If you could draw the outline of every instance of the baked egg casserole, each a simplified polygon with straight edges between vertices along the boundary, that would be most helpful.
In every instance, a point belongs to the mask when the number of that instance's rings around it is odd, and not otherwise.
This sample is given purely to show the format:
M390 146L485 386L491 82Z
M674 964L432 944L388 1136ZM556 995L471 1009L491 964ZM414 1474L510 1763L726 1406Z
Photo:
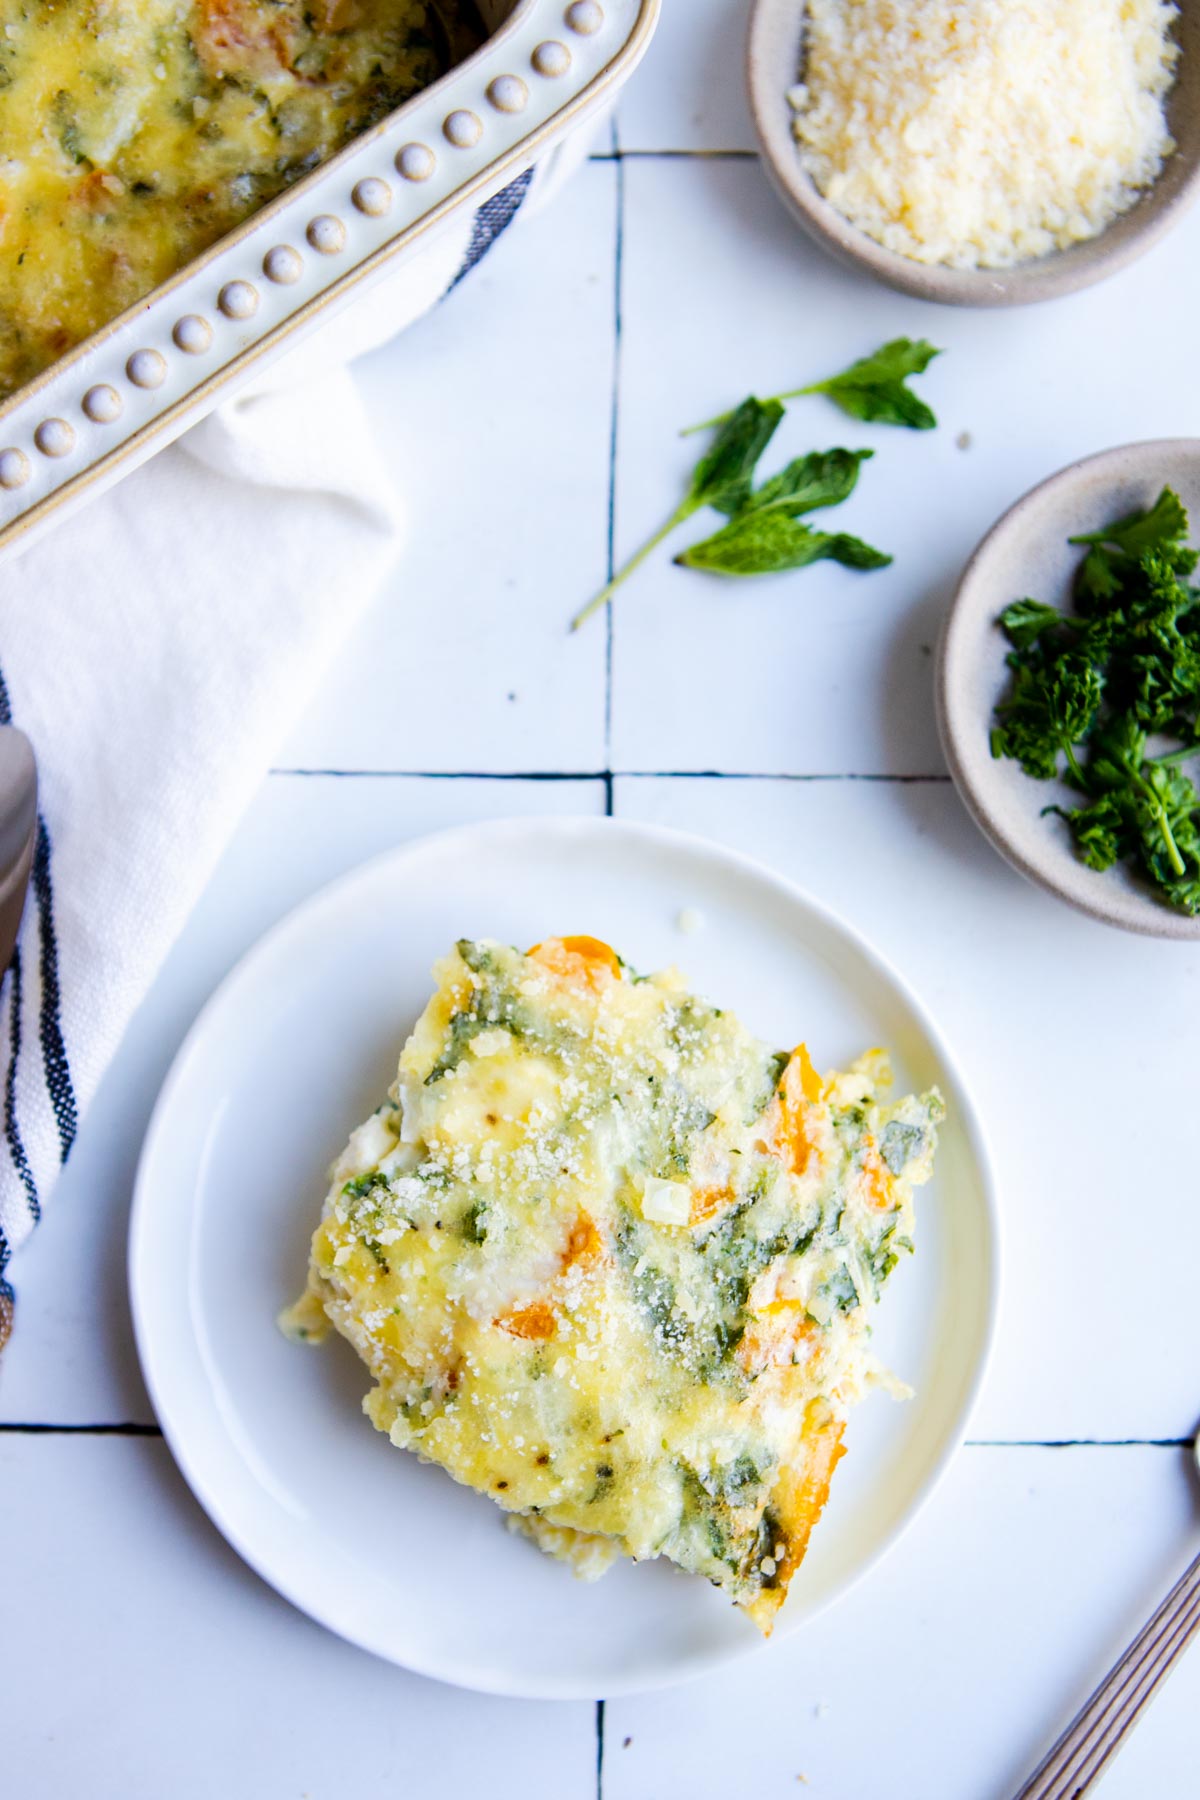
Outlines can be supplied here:
M0 399L143 296L273 197L433 80L482 41L483 31L462 0L0 0Z
M496 1501L517 1528L591 1578L618 1556L667 1559L714 1582L768 1634L828 1496L849 1409L875 1384L899 1388L870 1352L871 1317L893 1268L913 1247L913 1188L929 1179L943 1106L937 1091L884 1104L888 1059L872 1049L848 1070L819 1075L804 1047L776 1055L732 1016L691 993L676 970L642 978L597 939L568 936L522 952L490 941L463 941L435 969L436 990L401 1055L397 1083L340 1157L312 1244L307 1293L281 1320L288 1333L315 1342L332 1326L352 1343L375 1379L364 1410L389 1439Z

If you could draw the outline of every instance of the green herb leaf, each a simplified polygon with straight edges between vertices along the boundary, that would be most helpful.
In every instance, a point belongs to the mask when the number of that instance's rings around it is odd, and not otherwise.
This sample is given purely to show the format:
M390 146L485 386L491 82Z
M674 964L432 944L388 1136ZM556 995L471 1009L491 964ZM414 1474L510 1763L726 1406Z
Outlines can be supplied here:
M1011 642L1020 650L1026 649L1045 634L1063 625L1063 615L1054 608L1032 599L1026 598L1011 605L1000 614L999 623Z
M835 1271L821 1286L820 1291L844 1314L856 1309L860 1303L860 1297L848 1266L842 1263Z
M1200 876L1200 836L1197 832L1196 814L1200 799L1190 780L1179 770L1154 761L1146 761L1127 792L1129 813L1141 840L1142 862L1152 878L1165 888Z
M1086 785L1074 751L1092 729L1101 703L1104 683L1095 667L1075 651L1067 651L1052 661L1023 659L1014 651L1008 660L1015 673L1010 697L996 708L998 723L991 735L992 755L1017 759L1026 773L1036 778L1049 779L1059 775L1059 757L1065 754L1070 776L1081 789Z
M1074 601L1083 614L1094 614L1101 611L1121 593L1121 581L1116 558L1102 546L1093 546L1088 552L1077 572L1074 585Z
M1149 731L1175 730L1186 734L1200 704L1200 637L1197 632L1197 595L1178 578L1168 557L1163 551L1145 552L1129 574L1121 605L1088 630L1090 638L1102 630L1115 662L1112 678L1113 705L1127 709L1133 722Z
M862 462L873 457L870 450L853 451L838 448L823 452L814 452L796 459L742 500L741 507L719 504L718 510L734 513L778 511L791 518L841 503L854 491Z
M1088 805L1072 810L1055 807L1046 808L1044 812L1057 814L1067 822L1073 834L1079 856L1087 866L1099 872L1104 872L1136 851L1137 838L1129 829L1123 809L1117 796L1107 794Z
M860 420L923 430L935 428L937 421L933 411L906 386L907 378L922 373L940 352L925 340L895 339L840 374L794 392L796 396L823 393L849 415Z
M91 161L83 148L76 101L67 90L59 90L54 95L49 109L50 119L63 152L77 166Z
M1195 757L1200 736L1200 593L1186 584L1199 559L1183 540L1188 518L1175 493L1165 487L1152 508L1070 541L1088 547L1072 589L1080 616L1065 617L1033 600L1009 608L999 619L1014 646L1007 659L1014 678L992 732L993 753L1017 757L1027 773L1044 778L1062 774L1088 797L1077 809L1046 808L1066 820L1082 862L1100 872L1131 860L1171 906L1200 915L1200 794L1178 765ZM1185 739L1181 748L1155 758L1147 755L1148 734L1170 730ZM1081 767L1081 747L1086 741L1090 753Z
M881 1136L879 1146L881 1156L891 1173L898 1176L902 1174L908 1163L915 1160L928 1141L927 1128L908 1120L894 1119L887 1124Z
M1068 541L1073 545L1088 545L1113 547L1132 557L1140 557L1144 552L1180 542L1187 537L1188 515L1177 494L1166 486L1151 509L1129 514L1097 532L1073 536Z
M825 558L853 568L867 570L887 566L893 559L851 535L821 533L779 511L745 511L712 536L690 547L675 559L678 564L731 576L746 576L800 569Z
M689 514L705 505L736 511L748 498L757 464L784 415L784 407L777 401L760 402L751 396L737 408L723 425L709 450L696 466L691 480L687 502Z
M1160 885L1168 902L1177 909L1193 916L1200 914L1200 873L1188 871L1184 876L1174 880L1161 880Z
M572 620L570 630L578 630L594 612L598 611L653 550L680 524L706 505L736 511L750 493L757 463L783 416L783 406L777 401L761 402L750 396L724 422L714 441L693 472L686 496L662 528L655 533Z
M1146 736L1131 718L1120 716L1110 721L1103 729L1097 732L1088 767L1088 784L1091 791L1101 793L1118 792L1139 776L1145 758Z
M781 401L823 393L851 416L862 421L884 423L914 429L932 429L938 424L933 411L906 386L907 379L922 372L941 351L925 341L900 338L888 342L841 373L821 382L789 390L774 397ZM684 436L725 423L732 415L724 414L685 429Z

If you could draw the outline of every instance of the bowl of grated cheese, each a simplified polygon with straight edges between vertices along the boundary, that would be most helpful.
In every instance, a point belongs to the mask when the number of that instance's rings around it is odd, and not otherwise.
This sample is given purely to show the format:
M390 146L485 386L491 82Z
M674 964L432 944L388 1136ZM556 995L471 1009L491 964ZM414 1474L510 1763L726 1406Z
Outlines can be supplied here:
M1061 296L1117 272L1157 241L1200 192L1200 6L1163 0L830 0L754 0L746 62L751 108L766 167L798 222L831 252L902 291L948 304L989 306L1019 304Z

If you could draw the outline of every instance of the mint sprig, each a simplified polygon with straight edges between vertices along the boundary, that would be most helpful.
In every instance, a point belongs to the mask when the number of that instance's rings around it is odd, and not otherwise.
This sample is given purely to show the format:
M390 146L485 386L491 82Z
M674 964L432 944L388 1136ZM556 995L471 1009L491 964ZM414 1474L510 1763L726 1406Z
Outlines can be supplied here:
M782 513L768 512L742 514L719 531L674 558L679 565L729 576L746 576L786 572L806 567L820 560L832 560L852 569L871 570L887 566L893 559L852 535L824 533Z
M943 353L925 340L913 340L903 337L890 341L838 374L773 396L779 402L821 394L832 400L846 414L862 422L886 424L916 430L934 429L938 423L934 412L906 385L911 377L922 374L934 358ZM722 415L686 429L683 436L722 425L729 415Z
M756 465L783 417L784 408L778 401L761 402L750 396L723 423L714 442L694 468L686 495L662 527L652 535L572 620L570 630L576 631L604 604L665 538L705 505L736 512L749 494Z
M853 491L870 450L831 449L798 457L755 489L755 471L782 418L786 401L804 395L824 394L851 418L924 430L936 425L935 415L906 385L941 352L926 341L896 338L835 376L764 400L751 396L731 412L691 430L714 429L716 437L694 468L684 497L666 520L570 621L574 632L603 607L664 539L706 506L724 514L730 523L675 557L679 565L739 576L794 570L824 559L862 570L885 567L892 558L850 534L821 532L801 523L806 514L842 503Z

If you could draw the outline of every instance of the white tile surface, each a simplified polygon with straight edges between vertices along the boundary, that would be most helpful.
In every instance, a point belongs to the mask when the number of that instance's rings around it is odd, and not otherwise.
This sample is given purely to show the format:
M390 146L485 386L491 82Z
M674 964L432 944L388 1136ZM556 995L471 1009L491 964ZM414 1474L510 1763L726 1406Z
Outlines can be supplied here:
M5 1521L22 1553L7 1559L0 1669L4 1724L4 1792L15 1800L61 1800L70 1794L103 1800L390 1800L401 1794L445 1800L484 1791L495 1800L525 1800L539 1792L563 1800L591 1800L595 1792L595 1723L593 1706L516 1703L483 1698L412 1677L343 1643L299 1614L250 1573L207 1523L158 1440L0 1437L0 1493L11 1496Z
M1193 433L1200 399L1200 365L1178 351L1192 340L1190 273L1200 252L1200 213L1123 275L1066 303L997 313L935 307L891 293L836 265L795 231L755 163L636 160L626 164L620 423L616 511L618 559L625 557L674 510L703 439L679 439L679 428L735 404L749 392L769 394L829 375L892 336L926 336L947 351L920 382L943 427L927 434L857 426L819 397L794 403L763 465L766 473L801 451L836 444L876 448L856 493L831 519L895 554L893 568L865 575L822 564L792 575L733 582L674 567L669 557L720 522L715 514L699 515L622 590L614 605L613 759L616 769L729 769L762 772L928 772L942 767L933 717L930 646L969 550L1002 510L1036 481L1080 455L1126 440ZM1130 331L1129 321L1153 317L1154 330ZM955 447L964 429L973 436L970 450Z
M985 527L1027 486L1076 456L1129 439L1195 432L1200 366L1191 354L1199 215L1118 280L1050 308L993 314L927 309L843 272L798 236L754 163L740 75L746 0L665 0L661 34L618 112L623 163L594 160L552 212L517 227L448 305L361 367L364 393L412 514L404 563L276 760L284 767L469 771L727 770L778 774L939 776L929 649L964 558ZM0 1640L0 1791L31 1800L85 1791L101 1800L282 1800L519 1794L529 1800L723 1800L811 1793L833 1800L1004 1800L1168 1584L1200 1528L1179 1450L971 1448L897 1554L812 1634L751 1659L719 1683L608 1706L603 1791L596 1782L593 1709L492 1702L414 1681L333 1640L268 1592L207 1526L156 1440L0 1432L0 1540L7 1548ZM1191 1279L1196 952L1124 938L1068 914L1006 871L942 782L617 780L617 811L699 830L775 863L864 929L910 978L956 1045L996 1144L1007 1230L1007 1292L997 1364L974 1429L986 1438L1179 1438L1197 1422L1200 1332ZM124 1278L125 1222L138 1145L164 1068L211 987L268 924L330 877L407 836L475 817L603 808L603 783L274 777L266 785L118 1055L39 1234L18 1260L19 1328L0 1366L0 1421L150 1421L130 1337ZM619 192L624 189L616 523L622 553L673 508L695 451L675 430L742 397L821 377L896 334L927 335L948 350L921 384L944 424L926 436L857 428L819 400L793 410L771 458L841 441L878 450L843 521L897 554L893 570L863 579L826 566L776 582L726 586L656 560L617 602L610 685L604 624L568 639L565 621L603 576L607 546ZM1193 1792L1200 1656L1192 1654L1101 1791L1107 1800L1182 1800Z
M0 1490L19 1555L8 1561L0 1686L6 1697L5 1768L21 1773L20 1800L51 1800L83 1788L97 1800L186 1800L219 1792L229 1800L340 1800L350 1782L362 1800L409 1791L450 1799L473 1792L578 1800L595 1794L592 1708L499 1702L420 1682L335 1640L266 1589L209 1528L158 1441L0 1436ZM1195 1546L1200 1523L1182 1452L1133 1450L971 1449L896 1555L806 1636L778 1644L704 1683L606 1707L604 1800L721 1800L747 1793L783 1799L802 1773L821 1800L1005 1800L1156 1603ZM1192 1757L1200 1662L1192 1658L1174 1676L1103 1788L1107 1800L1187 1793L1164 1783Z
M686 1690L611 1702L606 1709L604 1800L721 1800L749 1794L760 1800L1009 1800L1196 1550L1200 1523L1182 1451L976 1449L964 1452L945 1486L897 1553L811 1631ZM1200 1701L1200 1657L1179 1668L1098 1792L1107 1800L1181 1799L1193 1791L1194 1721Z
M304 898L358 863L412 837L480 818L536 813L603 811L602 783L275 776L268 781L248 813L154 988L136 1016L98 1095L45 1221L17 1263L18 1324L0 1363L0 1421L79 1423L153 1420L132 1341L125 1277L125 1247L130 1197L140 1144L154 1099L177 1048L204 1001L231 966L269 926Z
M360 380L378 437L407 508L409 541L401 562L276 760L283 766L425 770L594 770L604 767L605 649L599 638L566 637L565 626L577 594L599 584L605 571L612 374L616 170L613 164L591 163L546 213L518 221L452 297L393 344L359 364Z
M1195 1082L1190 1057L1178 1050L1196 1042L1194 996L1200 977L1200 948L1131 937L1074 915L1011 872L973 826L949 783L674 781L618 780L615 811L716 838L774 865L850 921L883 951L929 1006L959 1057L994 1148L1005 1238L1004 1298L996 1360L972 1433L983 1438L1176 1438L1195 1431L1200 1410L1200 1322L1190 1261L1166 1246L1191 1241L1194 1186L1178 1176L1192 1161ZM1130 1304L1129 1259L1134 1243L1153 1261L1156 1298L1152 1308Z
M623 94L618 111L618 130L622 149L636 152L747 151L756 147L742 77L747 8L743 0L664 0L661 23L640 72Z

